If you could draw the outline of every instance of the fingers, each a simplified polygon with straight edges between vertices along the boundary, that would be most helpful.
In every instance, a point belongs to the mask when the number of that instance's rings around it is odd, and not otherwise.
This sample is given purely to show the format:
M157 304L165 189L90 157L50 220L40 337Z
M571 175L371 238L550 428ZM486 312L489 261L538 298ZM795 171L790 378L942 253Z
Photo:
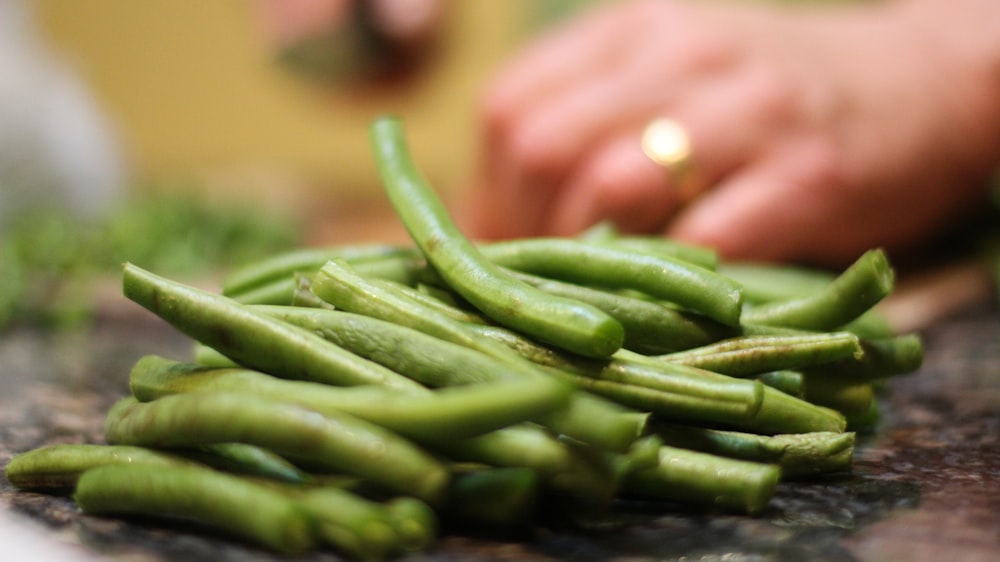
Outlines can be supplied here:
M808 260L830 264L848 262L868 247L868 227L880 220L876 211L865 212L865 206L858 206L855 198L846 197L840 187L837 153L828 146L817 143L804 142L797 145L789 145L731 176L685 208L665 233L672 238L712 246L725 258L769 261Z
M703 80L695 87L688 89L654 115L665 115L680 125L687 135L692 157L679 175L654 163L642 152L640 140L644 123L632 118L632 126L602 143L580 162L552 203L551 234L570 235L600 220L611 219L624 231L647 232L662 229L678 208L734 171L758 158L775 134L787 96L774 80L753 69Z

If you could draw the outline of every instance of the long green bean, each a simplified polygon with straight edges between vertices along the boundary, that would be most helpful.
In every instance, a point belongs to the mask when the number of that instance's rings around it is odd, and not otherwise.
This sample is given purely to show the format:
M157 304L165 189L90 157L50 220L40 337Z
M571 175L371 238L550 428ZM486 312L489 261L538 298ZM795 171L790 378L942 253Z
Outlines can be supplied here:
M859 338L851 332L825 332L821 333L786 336L746 336L729 339L679 352L657 356L663 361L695 367L732 376L743 377L779 370L795 370L826 364L845 359L857 360L864 354Z
M198 466L168 466L136 463L102 466L88 470L80 477L73 497L84 512L96 514L135 514L161 518L180 518L197 522L287 554L301 554L313 548L315 543L309 518L296 502L281 493L242 478Z
M14 456L5 468L7 480L17 488L34 489L73 490L81 473L91 468L112 464L177 465L188 465L194 462L178 454L135 446L112 446L93 444L57 444L34 449Z
M238 442L261 446L296 460L301 459L327 469L356 475L381 486L433 502L443 499L449 476L447 468L429 454L401 437L373 424L345 414L334 417L317 413L298 406L245 393L207 392L166 396L149 403L139 403L133 397L118 402L109 413L105 425L105 436L109 443L165 448L194 446L215 443Z
M767 436L749 433L656 423L653 430L667 445L750 461L781 465L783 478L813 476L819 474L846 471L850 469L856 439L854 433L818 432Z
M124 264L124 295L153 312L192 338L221 352L242 364L265 371L276 376L343 385L376 384L416 393L428 392L426 388L401 375L342 349L307 331L259 313L228 298L163 278L131 264Z
M635 471L629 474L624 483L624 492L639 495L645 498L691 501L724 509L755 513L761 511L769 502L780 478L781 470L777 465L758 463L733 459L663 445L660 450L659 465L653 468Z
M210 368L178 362L155 356L147 356L140 359L131 370L130 386L135 397L142 401L150 401L167 395L188 392L244 392L296 404L325 415L349 414L387 428L424 444L472 437L537 417L563 406L567 403L572 388L557 381L543 378L504 380L446 388L425 395L415 396L374 386L336 387L316 383L283 380L252 370L237 368Z
M412 163L404 138L402 123L396 118L385 117L376 119L371 128L372 143L385 193L411 237L441 277L455 290L485 314L499 323L513 327L558 347L589 356L608 356L621 347L624 335L623 329L619 323L598 309L577 301L552 297L515 279L485 258L475 246L459 230L449 216L443 204Z
M736 283L707 269L683 261L646 253L609 248L565 238L537 238L495 243L481 247L483 254L494 263L512 269L574 283L622 289L634 289L704 315L730 327L739 326L742 306L741 290Z

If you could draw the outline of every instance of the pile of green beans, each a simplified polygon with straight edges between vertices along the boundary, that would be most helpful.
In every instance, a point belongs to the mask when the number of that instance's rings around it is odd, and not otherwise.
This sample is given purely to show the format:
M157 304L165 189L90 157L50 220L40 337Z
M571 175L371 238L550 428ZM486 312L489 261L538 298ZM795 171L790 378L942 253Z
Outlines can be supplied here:
M72 494L85 513L181 518L282 553L297 554L326 546L355 559L374 560L431 548L440 532L476 525L480 531L530 525L546 500L558 498L558 505L608 506L625 497L682 502L711 511L757 514L767 506L779 482L850 471L856 432L874 429L883 380L919 369L923 349L918 335L891 333L874 306L892 291L894 275L884 252L872 249L839 274L721 261L712 250L658 238L625 235L604 223L576 238L539 238L480 244L464 237L410 160L399 120L381 117L372 126L373 145L386 193L413 240L413 245L369 244L295 250L230 271L218 293L195 288L125 263L123 294L195 340L192 357L173 359L150 354L136 362L130 374L130 391L106 415L103 444L49 446L19 454L6 467L7 478L18 488Z

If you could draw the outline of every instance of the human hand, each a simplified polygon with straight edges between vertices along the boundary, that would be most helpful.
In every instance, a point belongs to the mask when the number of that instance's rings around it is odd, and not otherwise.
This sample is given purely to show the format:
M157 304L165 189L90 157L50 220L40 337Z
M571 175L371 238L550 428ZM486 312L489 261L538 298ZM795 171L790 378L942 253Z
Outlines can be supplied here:
M486 154L469 203L465 226L472 236L485 238L574 233L607 218L627 232L662 232L679 239L712 245L729 258L847 263L872 246L905 247L923 240L981 197L986 178L1000 151L997 135L1000 110L963 52L940 40L931 50L923 21L892 5L830 7L821 10L658 0L608 6L543 38L503 70L488 90L484 108ZM692 148L689 174L673 176L644 155L639 142L645 124L657 117L670 117L686 129Z

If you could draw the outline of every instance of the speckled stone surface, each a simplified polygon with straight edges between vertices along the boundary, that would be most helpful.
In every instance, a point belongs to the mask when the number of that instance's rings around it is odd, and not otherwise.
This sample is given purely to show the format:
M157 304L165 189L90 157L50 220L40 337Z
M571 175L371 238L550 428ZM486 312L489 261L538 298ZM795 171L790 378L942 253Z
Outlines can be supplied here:
M563 514L542 520L528 535L501 538L449 533L429 552L408 556L407 560L541 560L810 561L988 561L1000 556L1000 312L988 305L951 318L925 333L926 363L918 373L892 380L883 401L884 417L876 433L862 437L852 474L818 481L782 483L766 512L754 517L698 512L677 505L660 503L620 503L609 512ZM152 316L133 313L103 316L89 333L64 337L23 329L0 334L0 466L15 454L44 444L63 442L101 442L101 423L109 404L127 393L128 370L146 352L184 359L191 343ZM42 528L42 540L71 547L85 559L143 561L189 560L256 561L281 559L259 549L196 529L150 521L130 521L81 515L70 499L17 491L0 477L0 506L10 517ZM304 559L319 561L340 559L332 552L318 552Z

